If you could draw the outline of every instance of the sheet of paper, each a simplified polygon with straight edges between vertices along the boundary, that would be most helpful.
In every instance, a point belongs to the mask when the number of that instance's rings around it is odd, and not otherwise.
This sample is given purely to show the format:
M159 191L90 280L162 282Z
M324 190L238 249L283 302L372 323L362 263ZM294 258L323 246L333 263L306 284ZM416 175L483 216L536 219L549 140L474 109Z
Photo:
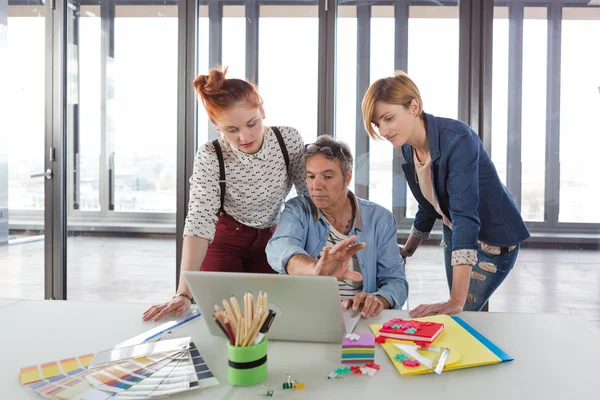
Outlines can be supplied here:
M201 315L199 310L191 309L175 320L166 322L157 327L151 329L116 345L115 348L119 348L131 346L146 342L159 340L164 334L180 326L197 318Z
M343 315L346 331L346 333L352 333L361 316L360 310L352 310L352 308L350 308L346 310L343 310Z

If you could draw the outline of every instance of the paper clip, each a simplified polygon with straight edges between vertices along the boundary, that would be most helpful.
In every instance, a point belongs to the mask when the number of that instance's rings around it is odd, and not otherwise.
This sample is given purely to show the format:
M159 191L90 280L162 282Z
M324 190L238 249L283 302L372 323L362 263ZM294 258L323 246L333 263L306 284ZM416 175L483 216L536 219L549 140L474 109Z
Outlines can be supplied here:
M304 383L296 380L292 380L291 374L287 373L289 374L285 374L284 379L286 380L282 385L284 390L289 389L299 390L303 388L304 388Z
M286 389L292 389L293 387L293 382L291 378L291 373L290 375L289 373L284 376L285 381L282 386L283 386L284 391Z
M260 386L266 389L266 393L262 393L257 395L257 397L273 397L274 393L274 390L263 385Z

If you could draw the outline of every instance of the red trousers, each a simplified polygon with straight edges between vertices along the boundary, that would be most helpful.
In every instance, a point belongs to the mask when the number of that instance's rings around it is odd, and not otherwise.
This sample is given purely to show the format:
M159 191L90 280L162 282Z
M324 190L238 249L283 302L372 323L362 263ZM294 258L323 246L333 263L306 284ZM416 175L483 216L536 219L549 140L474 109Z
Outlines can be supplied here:
M230 216L224 213L219 215L219 220L216 226L216 233L213 241L208 247L207 253L200 269L202 271L238 272L259 273L276 273L267 262L265 250L268 242L275 231L275 227L263 229L252 228L238 222Z

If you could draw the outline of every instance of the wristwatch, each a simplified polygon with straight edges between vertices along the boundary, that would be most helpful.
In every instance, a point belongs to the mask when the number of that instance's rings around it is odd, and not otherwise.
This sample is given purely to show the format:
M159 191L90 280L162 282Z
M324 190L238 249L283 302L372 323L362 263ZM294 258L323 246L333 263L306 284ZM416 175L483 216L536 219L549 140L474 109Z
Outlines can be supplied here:
M177 297L184 297L190 300L190 302L193 302L193 298L189 295L185 293L178 293L171 298L173 299Z

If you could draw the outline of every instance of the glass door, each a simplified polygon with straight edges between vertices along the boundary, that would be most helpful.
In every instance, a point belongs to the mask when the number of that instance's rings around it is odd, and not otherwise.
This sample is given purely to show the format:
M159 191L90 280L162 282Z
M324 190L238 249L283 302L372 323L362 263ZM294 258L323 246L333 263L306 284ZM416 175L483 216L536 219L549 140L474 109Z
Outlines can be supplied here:
M48 167L50 154L46 138L45 102L46 52L46 6L29 1L12 1L0 0L0 108L4 111L0 120L0 298L44 299L45 245L51 236L46 231L44 214L47 209L45 192L51 184L52 172Z
M161 302L170 299L175 290L175 224L177 169L177 68L178 35L177 2L156 2L137 5L133 2L117 0L80 2L68 0L66 10L66 97L64 101L66 115L65 136L66 174L65 187L67 276L68 280L67 298L71 300L102 301Z

